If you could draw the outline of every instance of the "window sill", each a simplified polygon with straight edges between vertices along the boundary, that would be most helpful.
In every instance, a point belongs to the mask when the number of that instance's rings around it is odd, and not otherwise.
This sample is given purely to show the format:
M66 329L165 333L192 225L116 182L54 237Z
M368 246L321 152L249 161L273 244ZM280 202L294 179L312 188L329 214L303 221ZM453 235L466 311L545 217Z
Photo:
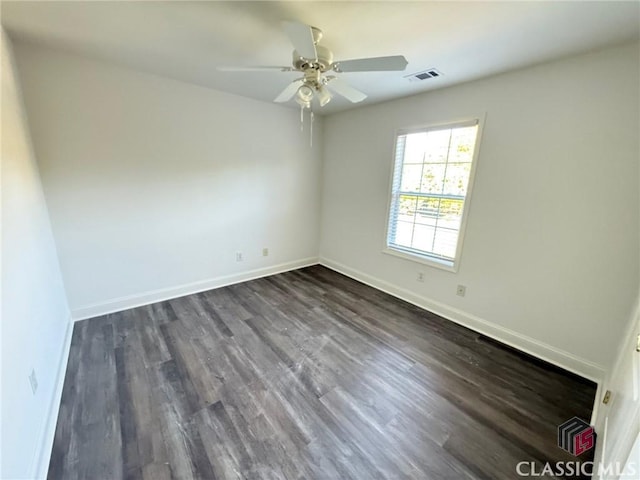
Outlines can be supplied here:
M425 265L450 272L455 273L457 272L457 267L456 262L452 264L443 260L439 260L435 258L420 255L402 251L388 247L383 249L382 253Z

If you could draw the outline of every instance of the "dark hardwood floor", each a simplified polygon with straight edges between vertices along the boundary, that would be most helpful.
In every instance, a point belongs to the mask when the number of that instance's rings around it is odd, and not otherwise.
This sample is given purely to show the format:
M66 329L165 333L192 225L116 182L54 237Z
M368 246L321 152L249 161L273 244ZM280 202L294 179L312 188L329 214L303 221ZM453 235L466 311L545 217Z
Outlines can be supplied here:
M75 326L49 472L50 479L311 479L514 479L517 462L577 460L556 446L556 426L575 415L589 421L595 393L595 384L507 348L476 333L325 268L316 266L79 322Z

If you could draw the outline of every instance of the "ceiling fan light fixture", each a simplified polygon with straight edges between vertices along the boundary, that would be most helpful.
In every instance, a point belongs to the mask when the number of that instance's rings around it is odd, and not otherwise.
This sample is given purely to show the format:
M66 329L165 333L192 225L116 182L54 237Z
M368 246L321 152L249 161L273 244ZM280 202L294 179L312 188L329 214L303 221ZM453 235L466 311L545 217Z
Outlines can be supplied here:
M321 107L322 107L329 103L332 98L332 94L330 93L328 89L321 85L318 89L317 94L317 98Z
M296 99L299 103L303 102L306 103L310 103L313 97L314 92L313 88L308 85L304 84L299 87L297 92Z
M296 97L296 103L305 109L310 109L311 107L311 102L302 100L300 98Z

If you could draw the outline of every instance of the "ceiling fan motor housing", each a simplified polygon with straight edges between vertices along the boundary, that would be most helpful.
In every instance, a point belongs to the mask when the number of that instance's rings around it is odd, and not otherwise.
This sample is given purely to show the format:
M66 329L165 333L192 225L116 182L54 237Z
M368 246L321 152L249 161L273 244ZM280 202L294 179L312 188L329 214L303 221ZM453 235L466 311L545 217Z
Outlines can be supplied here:
M293 55L293 66L295 69L303 72L310 69L319 70L321 73L331 69L331 66L333 62L333 53L327 48L316 44L317 59L311 59L302 57L298 52L294 50Z

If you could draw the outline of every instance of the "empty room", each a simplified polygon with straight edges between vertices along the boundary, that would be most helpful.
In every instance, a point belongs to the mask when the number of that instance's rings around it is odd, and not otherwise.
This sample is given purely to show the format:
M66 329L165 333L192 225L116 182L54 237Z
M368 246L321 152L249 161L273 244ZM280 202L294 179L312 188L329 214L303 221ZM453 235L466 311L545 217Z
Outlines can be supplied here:
M588 478L609 480L640 479L640 2L402 1L2 1L1 186L0 479L18 479L287 479L296 480Z

